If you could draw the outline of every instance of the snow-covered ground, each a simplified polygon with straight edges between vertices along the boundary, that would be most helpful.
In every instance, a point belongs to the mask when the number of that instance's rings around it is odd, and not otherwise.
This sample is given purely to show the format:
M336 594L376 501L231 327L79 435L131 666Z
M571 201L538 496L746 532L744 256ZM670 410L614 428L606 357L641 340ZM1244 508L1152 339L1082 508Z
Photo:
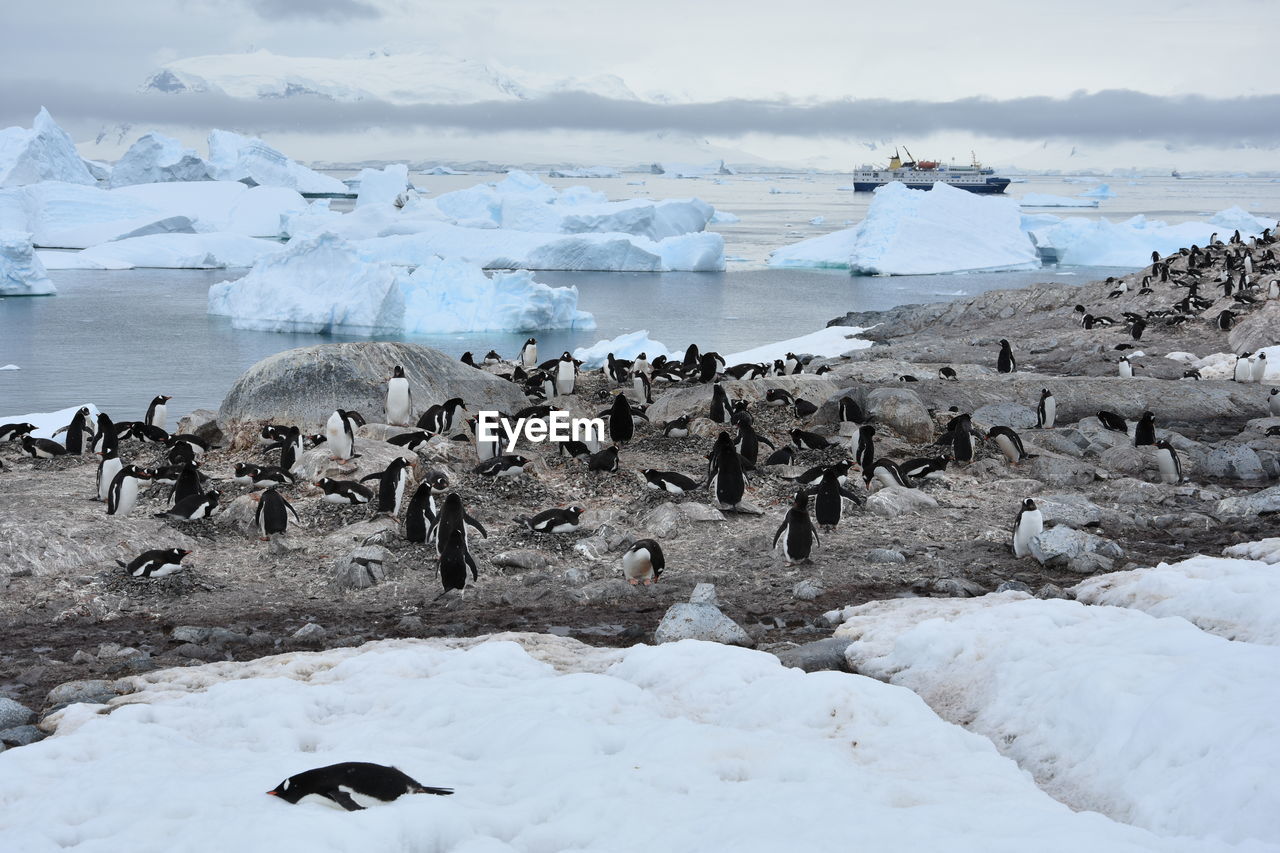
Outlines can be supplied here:
M574 349L572 357L583 362L583 367L588 369L600 367L607 363L608 354L612 353L617 359L635 360L641 352L650 361L659 356L664 356L670 359L682 359L684 354L671 351L663 343L650 339L648 330L640 330L620 335L610 340L601 340L588 347Z
M855 337L863 328L844 326L830 326L806 335L762 345L745 351L725 356L727 364L770 362L786 357L787 353L802 355L809 354L821 357L834 357L853 350L870 347L873 342Z
M85 403L52 412L31 413L18 415L0 415L0 423L32 423L38 428L30 434L38 438L53 438L56 431L68 425L77 411L86 405L90 410L91 419L95 422L99 411L93 403ZM63 436L59 436L56 440L64 442Z
M1247 843L1271 850L1280 842L1280 782L1273 771L1280 759L1280 724L1274 713L1280 648L1216 637L1179 618L1158 618L1138 610L1089 606L1075 601L1033 599L1019 592L968 599L906 599L874 602L828 616L845 620L836 635L853 641L845 654L855 670L914 690L941 716L985 736L1032 774L1047 792L1075 808L1094 810L1161 835L1201 838L1207 849L1220 842Z
M787 669L766 653L690 641L656 647L601 650L551 636L503 635L488 641L384 641L363 647L153 672L133 680L142 688L104 715L100 706L75 705L62 712L56 737L0 754L0 848L27 853L75 849L113 851L408 851L739 851L828 850L848 843L864 850L1048 853L1229 850L1229 845L1196 839L1169 839L1055 802L984 738L942 721L910 691L863 677ZM292 806L263 793L296 772L348 759L393 764L426 784L455 788L451 797L412 796L354 814L308 803Z

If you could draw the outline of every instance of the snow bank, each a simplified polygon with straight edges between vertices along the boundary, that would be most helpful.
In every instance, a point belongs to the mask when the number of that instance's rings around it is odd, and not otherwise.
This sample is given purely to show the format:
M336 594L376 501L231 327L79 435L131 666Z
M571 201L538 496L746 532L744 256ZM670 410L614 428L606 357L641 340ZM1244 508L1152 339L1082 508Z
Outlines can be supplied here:
M1094 219L1074 217L1052 221L1046 216L1032 227L1031 232L1038 246L1057 248L1060 263L1066 265L1140 267L1149 264L1152 251L1158 251L1163 257L1193 244L1204 246L1216 231L1222 240L1238 227L1246 236L1256 234L1269 224L1234 207L1219 213L1205 222L1188 222L1172 225L1140 215L1115 224L1106 218Z
M92 247L76 254L83 265L76 268L105 269L152 268L179 269L214 269L250 267L261 258L281 251L283 244L236 234L216 232L201 234L155 234L119 240Z
M853 350L866 348L872 345L871 341L855 338L863 329L858 327L840 326L831 326L806 335L756 347L749 350L726 356L726 362L730 365L744 363L772 362L776 359L784 358L788 352L800 355L809 354L821 357L834 357Z
M32 423L38 428L30 434L34 437L53 439L55 432L69 424L77 411L86 405L90 410L91 420L95 423L99 411L95 404L85 403L53 412L39 413L31 413L19 415L0 415L0 423ZM64 435L60 436L55 440L65 444Z
M1092 810L1163 835L1237 842L1252 839L1274 843L1280 838L1280 784L1273 770L1280 759L1280 724L1273 714L1280 648L1230 641L1207 633L1180 619L1158 619L1139 611L1058 600L1038 601L1017 592L971 599L905 599L875 602L843 611L846 620L836 634L853 641L846 654L855 670L914 690L943 717L989 737L1000 750L1032 773L1049 794L1075 808Z
M20 186L50 180L93 186L97 182L78 153L70 136L58 126L46 109L42 108L35 118L31 129L12 127L0 131L0 188Z
M1077 599L1088 604L1107 605L1137 609L1158 617L1180 616L1206 631L1234 640L1280 645L1280 568L1259 559L1226 559L1199 555L1177 563L1091 577L1074 587ZM1280 540L1270 540L1273 544L1270 552L1263 548L1256 552L1280 560L1275 552Z
M851 838L859 850L966 853L1204 851L1206 846L1166 839L1055 803L984 739L941 721L911 692L862 677L786 669L769 654L694 641L613 651L537 635L503 635L487 642L394 640L320 653L302 653L154 672L134 681L144 688L108 715L83 704L62 712L58 736L0 754L0 800L7 805L0 846L29 853L80 847L136 853L301 850L315 853L358 850L559 851L828 850ZM452 786L453 797L413 796L352 814L305 802L294 807L262 793L292 773L348 759L394 764L426 784ZM150 797L140 818L139 791L164 792Z
M856 274L879 275L933 274L979 270L1032 269L1039 266L1035 249L1022 229L1018 205L1010 199L985 198L939 183L929 191L913 190L896 181L878 189L863 221L856 227L798 243L775 252L769 261L773 266L849 268Z
M358 192L356 202L356 208L371 203L393 203L405 192L409 185L407 164L390 164L381 170L366 168L361 170L358 177Z
M673 352L660 342L650 339L648 330L640 330L627 333L610 340L600 340L588 347L577 348L573 352L573 357L583 362L585 368L598 368L607 363L607 357L610 352L617 358L634 360L642 351L650 361L661 355L671 359L683 358L683 354Z
M262 258L244 278L211 286L209 293L209 314L231 316L234 328L279 331L436 334L478 331L525 331L548 328L594 328L592 316L577 309L577 288L553 288L534 281L527 271L487 277L479 268L456 259L425 258L411 275L389 263L371 260L354 245L331 235L292 241L283 251Z
M324 194L349 192L346 185L334 178L316 172L297 163L259 138L247 137L229 131L213 130L208 137L209 159L209 173L215 180L250 181L258 185L289 188L302 193Z
M1099 202L1095 199L1089 199L1078 197L1068 197L1049 194L1033 193L1027 193L1018 199L1019 207L1060 207L1083 208L1098 208Z
M0 231L0 296L30 296L54 294L55 289L40 258L35 253L28 234L11 231Z
M1242 543L1227 547L1224 551L1225 556L1261 562L1268 565L1275 565L1280 563L1280 538L1273 537L1254 542Z
M134 142L115 166L111 174L110 185L114 187L172 181L204 181L209 179L209 167L194 149L185 149L178 140L155 132L144 135Z

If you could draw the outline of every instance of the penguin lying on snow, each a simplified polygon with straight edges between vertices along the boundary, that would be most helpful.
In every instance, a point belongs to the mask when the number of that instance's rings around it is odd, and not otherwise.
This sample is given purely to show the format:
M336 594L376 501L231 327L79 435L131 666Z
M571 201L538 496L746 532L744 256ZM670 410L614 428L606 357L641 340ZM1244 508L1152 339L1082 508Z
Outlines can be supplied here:
M125 569L132 577L149 578L160 578L184 569L180 561L192 551L177 548L148 550L135 558L127 564L123 561L117 560L117 564Z
M365 809L355 798L385 802L393 801L405 794L451 795L453 789L424 786L398 769L366 762L345 762L303 772L290 777L267 793L294 805L307 796L312 795L326 799L349 811Z

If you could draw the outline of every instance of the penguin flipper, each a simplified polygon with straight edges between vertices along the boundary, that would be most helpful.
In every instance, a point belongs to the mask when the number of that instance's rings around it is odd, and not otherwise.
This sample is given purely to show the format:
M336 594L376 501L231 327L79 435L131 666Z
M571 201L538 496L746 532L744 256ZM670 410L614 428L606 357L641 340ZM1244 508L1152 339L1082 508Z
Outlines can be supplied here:
M783 522L776 531L772 541L771 550L776 547L778 540L785 529L786 529L788 520L784 518Z
M765 436L757 433L757 440L761 443L765 444L771 448L771 450L776 450L777 448L771 440Z
M292 512L296 520L300 525L301 521L297 513L296 510L288 500L281 496L281 499L284 503L287 508Z
M348 793L337 789L319 792L325 797L336 803L348 811L364 810L364 807L355 802Z
M372 474L371 474L364 477L359 480L361 483L372 480L377 480L381 481L384 472L377 472Z
M842 497L850 500L860 506L865 504L865 498L862 496L854 492L843 487L839 490Z
M470 568L472 575L473 581L478 581L478 573L476 564L472 556L469 552L464 552L464 554L466 565Z
M809 520L810 529L814 538L815 544L821 546L820 540L818 534L817 526L813 524L812 520Z
M121 567L124 568L128 569L128 564L118 559L114 561Z
M464 520L481 533L484 538L487 538L487 532L482 524L464 512Z

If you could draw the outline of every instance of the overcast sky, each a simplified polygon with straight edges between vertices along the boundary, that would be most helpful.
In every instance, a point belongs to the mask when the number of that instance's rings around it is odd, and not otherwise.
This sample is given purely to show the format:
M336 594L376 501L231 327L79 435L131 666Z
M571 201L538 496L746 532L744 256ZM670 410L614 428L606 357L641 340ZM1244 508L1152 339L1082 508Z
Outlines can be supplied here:
M496 111L397 109L377 104L339 114L300 106L276 116L321 133L333 122L442 123L474 128L528 127L542 121L562 127L673 128L725 135L748 133L838 134L859 122L879 121L880 132L937 130L987 123L993 135L1131 135L1134 124L1151 136L1214 143L1226 138L1280 144L1280 78L1272 61L1280 27L1273 0L1139 2L1082 0L1049 4L1028 0L917 0L900 4L854 0L738 0L734 2L541 0L144 0L107 4L94 0L61 0L56 4L4 3L5 50L0 55L0 125L27 124L40 103L48 103L60 122L182 122L261 126L270 116L245 105L135 94L139 85L165 62L186 57L264 49L283 55L338 56L378 49L439 52L551 75L616 74L641 96L714 103L706 109L668 109L564 99L541 106L516 105Z

